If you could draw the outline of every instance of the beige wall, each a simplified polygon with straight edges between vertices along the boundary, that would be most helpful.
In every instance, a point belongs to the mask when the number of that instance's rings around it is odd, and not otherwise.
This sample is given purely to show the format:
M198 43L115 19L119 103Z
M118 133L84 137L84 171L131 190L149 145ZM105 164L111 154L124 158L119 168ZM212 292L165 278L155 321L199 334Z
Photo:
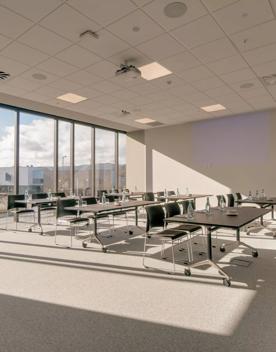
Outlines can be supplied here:
M183 194L188 186L190 192L199 193L223 194L238 191L247 194L249 189L254 190L264 188L267 194L276 195L276 167L275 162L276 140L276 111L266 111L268 112L253 113L166 127L151 129L128 134L127 171L127 185L133 190L133 185L138 184L138 180L145 180L138 185L144 190L153 191L168 189L174 190L178 187Z

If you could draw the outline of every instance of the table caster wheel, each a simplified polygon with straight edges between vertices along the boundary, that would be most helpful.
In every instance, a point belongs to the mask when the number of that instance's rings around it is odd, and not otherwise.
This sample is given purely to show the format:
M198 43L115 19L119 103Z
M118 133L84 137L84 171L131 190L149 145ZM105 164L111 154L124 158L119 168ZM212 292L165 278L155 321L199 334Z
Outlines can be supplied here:
M223 246L221 246L220 249L221 252L225 252L225 247Z
M258 252L256 251L252 251L252 256L254 257L258 257Z
M231 281L228 279L223 279L223 285L227 287L230 287L231 285Z
M191 276L191 270L189 269L185 269L184 274L186 276Z
M104 253L107 253L107 248L103 247L102 250Z
M87 243L83 242L82 245L83 248L87 248Z

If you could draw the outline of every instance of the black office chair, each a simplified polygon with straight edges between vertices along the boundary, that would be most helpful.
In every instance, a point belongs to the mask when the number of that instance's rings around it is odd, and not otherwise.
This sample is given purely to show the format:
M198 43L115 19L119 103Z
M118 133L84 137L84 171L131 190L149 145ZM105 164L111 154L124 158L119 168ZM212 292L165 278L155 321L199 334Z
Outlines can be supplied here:
M14 216L16 229L17 230L20 215L33 215L33 224L35 224L35 210L32 208L27 208L27 205L23 203L18 203L15 201L20 200L20 201L25 199L25 195L8 195L7 202L6 224L6 230L8 230L8 218L11 214L12 215Z
M97 199L95 197L85 196L81 198L85 201L86 201L87 205L97 204Z
M165 215L164 211L161 205L153 205L145 207L147 215L147 221L145 237L144 242L144 248L143 259L142 263L145 268L149 268L145 264L145 260L147 244L147 239L152 238L150 237L161 239L161 259L167 259L167 257L164 257L164 245L168 240L171 245L173 270L171 273L175 273L175 262L174 247L175 241L177 241L188 234L184 231L171 228L169 229L164 229L164 225ZM158 232L151 232L155 228L161 228L162 230Z
M242 196L241 193L237 192L235 193L234 194L235 205L237 206L239 206L242 204L238 203L237 202L237 201L242 200Z
M64 192L55 192L53 193L52 194L53 197L65 198L66 196Z
M49 219L52 214L53 217L55 210L56 212L56 206L53 206L49 201L49 204L41 204L40 206L40 210L41 214L46 214L46 217L48 221L46 222L49 223ZM32 199L47 199L48 197L48 193L36 193L32 194Z
M183 200L181 201L177 201L177 205L178 204L180 205L182 209L181 214L186 214L188 209L189 202L191 202L191 204L193 208L194 211L195 209L195 202L192 200Z
M227 194L227 202L228 200L227 205L229 207L234 207L235 205L235 199L233 194Z
M106 196L108 192L106 191L108 190L99 190L98 189L97 194L98 197L101 201L103 193L105 193Z
M168 192L168 196L170 196L175 195L175 191L168 191L167 194Z
M153 201L155 200L154 193L152 192L147 192L143 194L143 200L146 201Z
M72 247L72 243L73 233L72 229L74 229L74 235L76 235L76 230L89 224L89 220L87 217L83 217L79 216L78 215L77 211L73 210L69 210L65 208L70 207L77 205L76 204L76 200L74 199L58 199L57 204L56 212L55 235L55 244L58 245L57 240L57 227L58 225L65 226L69 226L70 230L70 246L68 247Z

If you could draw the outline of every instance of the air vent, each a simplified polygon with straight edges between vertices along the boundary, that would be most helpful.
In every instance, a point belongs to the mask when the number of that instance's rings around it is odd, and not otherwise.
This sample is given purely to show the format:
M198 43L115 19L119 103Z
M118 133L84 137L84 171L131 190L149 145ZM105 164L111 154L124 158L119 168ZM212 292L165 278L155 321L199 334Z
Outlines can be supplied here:
M11 76L10 75L9 73L6 73L2 71L0 71L0 79L3 80L7 79Z
M148 122L147 126L156 127L163 126L164 124L165 123L161 123L157 121L149 123Z

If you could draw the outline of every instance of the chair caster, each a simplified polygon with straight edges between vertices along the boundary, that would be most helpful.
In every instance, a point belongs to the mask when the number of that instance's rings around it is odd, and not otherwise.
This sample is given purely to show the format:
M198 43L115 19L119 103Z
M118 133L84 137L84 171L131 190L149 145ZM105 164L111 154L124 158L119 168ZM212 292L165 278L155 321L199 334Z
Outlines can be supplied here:
M230 280L225 278L224 280L223 278L223 285L227 287L230 287L231 285L231 281Z
M103 253L107 253L107 248L103 247L102 249Z
M187 276L191 276L191 270L189 269L185 269L184 271L184 275Z
M129 235L132 235L134 233L132 232L134 231L130 230L128 231Z
M252 251L252 256L254 257L258 257L258 252L256 251Z
M28 232L32 232L32 228L30 228L29 227Z
M82 245L83 248L87 248L87 243L83 242Z
M225 247L223 246L221 246L220 249L221 252L225 252Z

